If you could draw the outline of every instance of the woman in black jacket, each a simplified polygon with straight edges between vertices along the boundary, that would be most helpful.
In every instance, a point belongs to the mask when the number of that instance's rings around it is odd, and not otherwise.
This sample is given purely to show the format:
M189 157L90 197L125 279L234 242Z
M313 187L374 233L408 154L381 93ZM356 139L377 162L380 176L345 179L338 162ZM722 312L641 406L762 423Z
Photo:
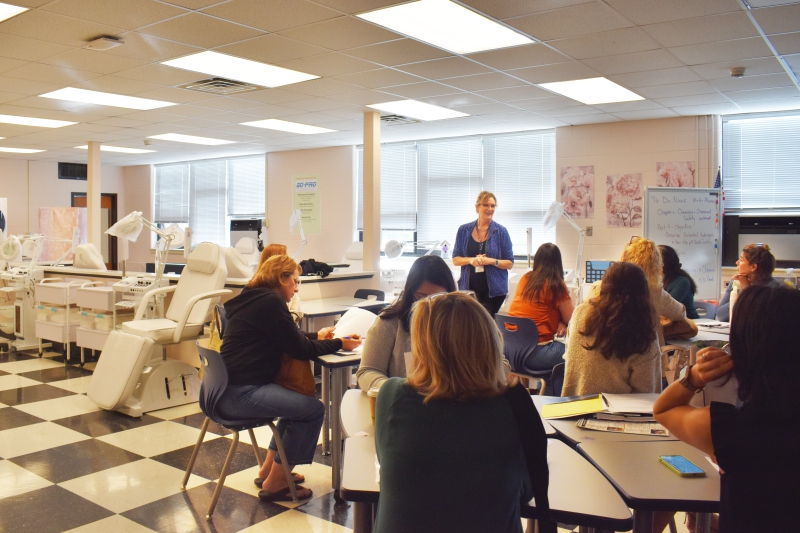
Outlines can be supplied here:
M217 407L221 414L234 418L257 418L280 417L277 428L283 440L287 458L277 457L274 439L270 444L269 451L257 481L262 481L259 497L263 501L291 501L291 495L280 462L285 459L290 465L307 464L312 462L324 415L324 407L318 399L284 388L274 382L280 369L283 353L297 360L315 360L321 355L333 353L341 349L352 350L360 344L359 338L332 339L332 328L321 329L320 334L305 334L298 330L287 307L299 286L300 269L294 260L285 255L272 257L262 264L240 295L225 304L227 321L221 353L228 369L229 385L223 396L218 400ZM297 486L298 498L307 499L312 496L312 490Z

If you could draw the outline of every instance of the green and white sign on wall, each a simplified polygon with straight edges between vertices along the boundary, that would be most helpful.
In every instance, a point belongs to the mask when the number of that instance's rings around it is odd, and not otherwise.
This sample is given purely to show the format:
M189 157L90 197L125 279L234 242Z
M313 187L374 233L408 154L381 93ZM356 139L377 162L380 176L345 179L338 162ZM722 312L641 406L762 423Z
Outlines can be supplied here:
M317 175L309 174L311 175L297 175L293 176L293 184L292 211L300 209L303 229L306 234L321 234L321 208L320 187ZM292 232L298 233L299 229Z

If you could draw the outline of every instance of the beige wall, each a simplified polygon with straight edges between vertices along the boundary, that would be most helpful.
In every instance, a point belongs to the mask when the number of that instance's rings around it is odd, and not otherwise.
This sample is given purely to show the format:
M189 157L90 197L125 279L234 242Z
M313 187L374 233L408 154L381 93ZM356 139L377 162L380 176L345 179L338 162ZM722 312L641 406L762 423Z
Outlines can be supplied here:
M308 243L301 253L299 259L313 258L325 262L339 262L346 249L353 241L355 224L354 188L355 184L354 171L355 150L353 146L337 147L269 153L267 157L267 214L269 222L268 241L287 245L289 254L293 254L300 246L300 236L290 233L289 220L292 210L292 176L314 174L318 175L321 192L321 234L305 233Z
M585 267L585 260L618 260L632 235L642 236L643 227L626 228L608 227L606 220L606 177L610 174L642 173L642 187L656 186L656 162L683 161L696 161L696 187L712 187L716 171L709 172L709 168L715 165L714 153L707 150L713 129L711 117L701 116L639 121L632 121L556 128L557 181L556 194L560 200L561 180L561 167L594 165L595 174L594 189L594 218L575 220L580 227L593 226L593 236L586 238L583 254L582 272ZM562 219L558 223L556 230L556 243L562 251L565 268L574 268L577 252L578 232Z
M151 210L151 196L152 192L151 177L153 167L149 165L122 167L122 198L118 212L120 219L133 211L141 211L144 218L152 221ZM154 262L154 253L150 250L151 232L144 229L135 243L130 243L129 258L127 265L127 270L141 272L145 271L145 262ZM123 268L120 263L119 268Z

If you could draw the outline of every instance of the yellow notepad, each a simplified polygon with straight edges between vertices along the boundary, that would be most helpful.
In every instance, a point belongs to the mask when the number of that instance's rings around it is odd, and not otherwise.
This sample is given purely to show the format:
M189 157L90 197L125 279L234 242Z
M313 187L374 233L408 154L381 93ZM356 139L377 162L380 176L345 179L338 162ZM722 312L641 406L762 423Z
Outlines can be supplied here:
M542 417L546 419L565 418L601 412L605 410L606 406L601 394L589 398L548 404L542 405Z

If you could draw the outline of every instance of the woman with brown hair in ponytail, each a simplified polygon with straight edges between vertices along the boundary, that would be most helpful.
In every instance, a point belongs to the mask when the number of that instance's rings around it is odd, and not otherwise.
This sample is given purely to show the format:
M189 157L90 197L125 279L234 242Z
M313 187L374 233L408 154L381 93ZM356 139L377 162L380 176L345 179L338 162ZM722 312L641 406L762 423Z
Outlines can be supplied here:
M752 285L764 285L777 288L781 286L781 282L773 278L772 274L776 266L776 261L767 244L759 243L746 245L736 263L737 271L728 285L724 296L720 301L716 314L716 319L725 322L730 322L731 300L731 294L736 281L742 290Z

